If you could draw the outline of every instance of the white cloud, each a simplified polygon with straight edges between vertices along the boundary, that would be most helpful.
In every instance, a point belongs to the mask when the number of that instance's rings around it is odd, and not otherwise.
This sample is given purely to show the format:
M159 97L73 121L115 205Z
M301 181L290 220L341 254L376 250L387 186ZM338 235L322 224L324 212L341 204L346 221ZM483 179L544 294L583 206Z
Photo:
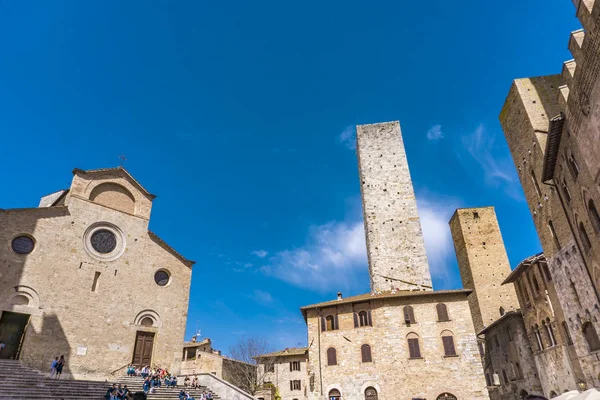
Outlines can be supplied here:
M518 200L523 200L518 181L518 177L515 174L514 165L507 149L502 152L494 146L495 138L495 133L488 133L483 125L479 125L473 133L466 135L462 137L462 145L475 162L479 165L483 174L486 186L496 188L500 188L504 189L505 193L511 197Z
M293 285L318 291L347 289L354 286L356 272L367 267L366 246L363 224L361 220L350 222L332 222L310 228L307 242L303 247L284 250L275 254L269 259L269 263L260 269L263 273L280 279Z
M448 222L456 209L460 206L459 202L455 199L440 197L427 193L418 197L418 211L420 218L427 255L432 276L438 278L447 278L450 272L448 268L454 256L453 242Z
M273 302L273 299L270 293L260 290L254 290L252 294L249 297L259 304L263 304L264 305L269 304Z
M265 250L254 250L256 251L252 251L251 254L255 255L260 258L265 258L268 254L269 253Z
M347 126L341 133L338 137L339 142L345 145L348 149L353 150L357 149L356 148L356 128L353 126Z
M427 132L427 136L428 140L434 140L432 141L444 139L444 137L443 133L441 129L441 125L433 125Z

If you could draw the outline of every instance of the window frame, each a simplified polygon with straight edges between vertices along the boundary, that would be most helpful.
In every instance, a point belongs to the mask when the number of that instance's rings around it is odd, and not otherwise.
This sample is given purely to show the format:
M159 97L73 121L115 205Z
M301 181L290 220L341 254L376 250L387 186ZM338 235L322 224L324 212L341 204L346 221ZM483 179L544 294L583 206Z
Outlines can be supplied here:
M421 352L419 340L419 336L415 333L412 333L407 336L407 345L409 353L409 359L422 359L423 357Z
M338 365L337 362L337 351L335 347L329 347L326 351L327 362L327 366L334 366Z
M446 322L451 321L449 314L447 305L444 303L437 303L436 306L436 310L438 321L439 322ZM446 318L444 320L443 316L444 317ZM440 311L443 310L443 312Z
M369 363L373 362L372 357L372 349L370 345L365 343L366 344L361 345L361 359L362 363Z
M443 331L441 334L442 344L444 352L444 357L448 358L449 357L458 357L458 353L456 349L456 345L454 339L454 335L449 331Z

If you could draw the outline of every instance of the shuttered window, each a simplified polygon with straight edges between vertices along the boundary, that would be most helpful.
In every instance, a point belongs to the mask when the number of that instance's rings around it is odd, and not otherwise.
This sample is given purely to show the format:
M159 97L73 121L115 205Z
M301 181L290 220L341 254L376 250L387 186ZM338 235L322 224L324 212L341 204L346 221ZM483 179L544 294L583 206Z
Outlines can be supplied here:
M409 355L411 359L420 358L421 358L421 356L419 344L419 339L415 337L411 338L407 338L409 350Z
M454 336L448 335L444 336L442 336L443 345L444 349L444 355L447 356L456 356L456 352L453 337Z
M412 306L406 306L403 308L404 314L404 319L407 324L415 323L414 311Z
M290 371L300 371L300 361L293 361L291 362L290 363Z
M301 381L299 380L294 380L290 381L290 390L292 391L297 390L301 390Z
M450 321L449 317L447 307L444 303L438 303L436 306L438 317L438 321Z
M327 351L327 365L337 365L336 349L334 348L329 348Z
M371 349L370 345L366 344L364 344L361 346L361 350L362 362L364 363L368 362L372 362Z

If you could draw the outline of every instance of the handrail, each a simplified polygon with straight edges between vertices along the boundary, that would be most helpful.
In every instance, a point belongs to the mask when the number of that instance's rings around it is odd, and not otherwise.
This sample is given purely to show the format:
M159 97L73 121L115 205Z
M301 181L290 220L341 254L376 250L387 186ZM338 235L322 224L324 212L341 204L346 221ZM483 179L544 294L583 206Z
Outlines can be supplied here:
M117 371L121 370L126 367L130 365L130 363L129 363L127 364L126 364L118 368L110 373L109 375L114 375Z
M229 387L247 399L253 400L254 398L252 395L229 382L222 379L211 373L201 372L202 373L190 374L178 374L177 376L179 382L179 377L194 376L208 376L214 379L220 383L224 385ZM207 386L212 392L215 389Z

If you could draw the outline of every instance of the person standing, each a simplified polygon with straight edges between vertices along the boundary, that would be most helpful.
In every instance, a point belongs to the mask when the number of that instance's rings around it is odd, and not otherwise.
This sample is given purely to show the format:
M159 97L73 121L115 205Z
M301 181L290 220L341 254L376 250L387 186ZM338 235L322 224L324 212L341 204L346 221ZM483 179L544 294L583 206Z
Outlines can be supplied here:
M56 368L56 379L60 379L59 378L65 365L66 361L64 357L64 355L61 355L57 365Z
M52 378L56 373L56 369L58 364L59 358L60 357L54 357L56 358L52 361L51 365L50 378Z

